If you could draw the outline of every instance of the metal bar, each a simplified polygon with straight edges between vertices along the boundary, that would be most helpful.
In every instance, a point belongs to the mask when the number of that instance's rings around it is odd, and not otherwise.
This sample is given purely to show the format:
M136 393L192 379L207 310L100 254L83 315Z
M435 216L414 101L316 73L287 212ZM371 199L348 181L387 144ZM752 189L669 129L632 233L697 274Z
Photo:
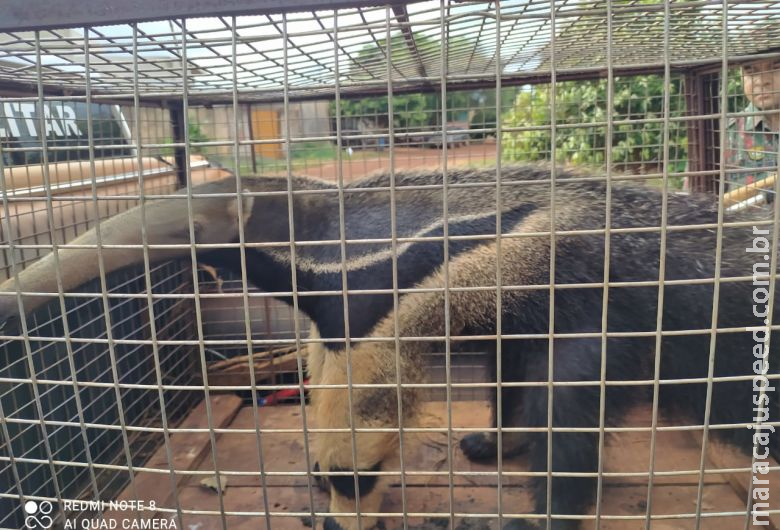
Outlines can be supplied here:
M391 264L393 307L393 333L395 353L395 364L397 409L399 430L399 458L401 493L401 506L403 514L402 524L403 530L409 530L407 498L405 436L404 414L402 396L401 346L400 335L400 321L399 310L400 300L398 274L398 219L396 189L396 168L394 116L394 89L392 75L392 54L388 53L385 58L386 64L388 111L388 145L389 153L388 158L390 178L390 196ZM385 16L386 24L386 42L391 43L390 11L386 8ZM340 120L337 112L337 132L341 133Z
M224 492L220 476L220 470L217 458L217 447L214 422L212 413L205 352L205 347L199 283L198 278L197 253L194 244L196 240L194 223L192 183L190 169L190 139L189 130L186 124L189 106L188 99L188 92L189 78L187 56L187 39L186 20L181 20L181 72L182 94L181 106L177 115L179 134L183 134L184 149L182 153L177 150L176 157L183 153L183 163L177 165L186 187L186 200L188 215L188 227L190 243L190 255L194 300L196 330L201 369L201 376L204 383L204 398L209 434L209 440L211 451L211 458L216 480L216 487L221 515L220 522L222 530L227 530L227 522L225 512Z
M100 493L94 471L94 465L84 420L84 411L81 401L80 389L78 385L78 372L74 361L72 344L69 340L71 333L69 326L64 297L60 297L60 309L62 316L63 331L68 357L68 362L74 389L74 399L76 403L78 417L81 424L82 437L89 470L93 496L95 500L100 499ZM94 132L94 122L91 110L91 83L88 75L86 82L86 93L88 109L87 118L87 135L90 146L89 155L90 175L92 179L91 187L93 198L97 196L97 189L95 173ZM84 28L84 52L85 68L89 71L90 60L88 30ZM99 227L99 211L96 207L96 221ZM49 194L51 193L51 185L44 186ZM54 234L51 239L54 240Z
M441 158L442 178L442 220L443 254L441 270L444 286L443 296L444 300L445 377L445 385L447 416L446 420L447 434L447 465L449 520L450 530L455 530L455 513L454 476L453 472L454 460L453 444L452 399L451 304L451 292L449 242L449 193L448 170L447 103L448 44L449 32L449 27L446 23L445 8L447 0L439 0L439 27L441 43L440 48L440 77L441 128L442 146Z
M287 15L282 15L282 24L284 79L283 87L284 105L284 121L285 125L284 142L286 149L285 166L285 174L287 182L286 196L287 200L289 236L290 264L293 310L294 308L294 341L297 353L296 358L298 382L298 394L300 403L303 426L303 441L305 460L307 472L307 491L310 504L311 528L317 528L317 524L311 472L313 469L310 446L310 430L305 401L305 390L304 385L305 373L301 351L302 342L299 312L297 269L298 265L295 233L292 161L291 156L289 100L288 67L288 52Z
M252 213L244 211L243 191L240 158L239 132L240 134L239 106L237 92L234 90L233 105L233 128L234 143L233 150L236 184L237 218L239 238L239 248L241 264L241 290L244 321L244 329L249 366L251 406L255 431L255 439L258 456L260 480L262 490L263 508L267 515L270 511L270 507L267 492L268 492L260 417L258 407L258 398L255 366L251 356L254 350L250 313L245 240L245 217ZM237 65L236 61L237 41L237 22L234 16L231 23L232 40L232 70L234 81L237 80ZM247 109L250 137L253 137L251 109L251 104ZM250 145L253 169L256 173L256 159L254 147ZM270 529L272 525L270 516L266 515L266 528Z
M415 38L410 26L408 13L405 4L396 4L391 7L396 18L401 24L401 31L410 54L416 60L417 70L418 74L422 77L427 77L425 66L416 44ZM391 36L389 31L386 38L388 53L388 60L392 63L390 50L391 44Z
M194 4L190 3L183 7L177 4L168 4L154 0L136 0L132 2L106 4L100 0L83 1L75 0L59 0L53 3L46 0L6 0L3 11L0 15L0 31L42 30L46 29L126 23L130 23L177 18L185 15L191 18L217 16L230 17L240 15L274 13L285 13L318 9L332 9L415 3L420 0L231 0L202 0Z
M595 503L596 519L595 529L600 530L602 519L603 481L606 410L607 349L608 345L607 335L608 325L610 261L611 252L612 206L612 148L614 136L613 116L614 112L614 75L612 71L613 35L613 30L612 0L607 0L607 21L606 58L608 70L607 81L606 113L607 119L605 146L606 193L605 204L605 230L603 264L604 262L601 325L602 335L601 339L599 405L599 428L597 456L598 475L596 489L596 499Z
M727 136L726 132L728 107L727 103L728 91L728 31L729 27L728 18L728 0L723 0L721 19L722 43L721 87L720 156L720 166L721 176L719 182L716 239L714 281L713 290L711 322L712 330L710 337L705 408L703 425L702 444L699 466L700 473L697 489L697 496L695 518L695 530L700 530L702 522L704 479L707 460L707 451L709 444L709 433L713 388L713 383L717 336L718 315L720 296L720 280L722 263L723 239L724 205L722 198L725 191L725 157Z
M359 99L372 96L384 96L386 92L382 79L369 82L342 82L342 100ZM484 75L449 74L447 81L449 91L468 91L493 88L494 78ZM296 87L288 92L289 102L329 100L334 97L333 84L317 83L302 88ZM430 77L405 79L394 88L395 94L440 93L440 77ZM603 67L560 67L556 72L558 82L583 80L606 79L607 69ZM506 87L517 87L550 83L551 71L545 70L537 72L507 73L503 75L502 85ZM238 94L240 103L281 103L283 98L279 94L278 88L253 90L239 89ZM229 89L192 93L191 104L207 106L232 103L232 95ZM626 77L638 75L663 74L664 63L653 62L642 65L613 67L615 77ZM180 96L171 92L160 91L141 93L141 105L155 107L162 104L175 103ZM114 91L104 91L93 89L93 99L118 104L130 104L133 96L124 90ZM0 93L9 97L22 97L29 94L29 84L0 79ZM53 97L83 97L83 90L78 87L63 87L44 85L44 94ZM690 69L703 64L713 64L717 58L705 60L670 61L673 73L685 73ZM759 57L756 55L740 57L744 60Z
M550 56L549 63L551 67L549 104L550 116L550 243L549 288L549 329L550 337L548 341L547 407L546 462L546 512L544 521L546 530L552 530L553 459L554 387L554 342L552 335L554 331L555 313L556 215L556 188L557 132L557 73L555 69L556 61L556 7L554 3L549 6L550 46Z
M605 433L651 433L651 427L605 427ZM701 425L686 425L682 426L659 426L657 432L688 432L701 430ZM581 428L553 427L553 433L597 433L601 430L597 427ZM450 431L445 427L410 427L406 429L410 433L438 433L445 434ZM395 427L355 428L356 433L394 433L398 431ZM214 428L216 434L228 433L255 434L254 428ZM547 433L547 427L525 428L511 428L503 427L503 432ZM310 433L351 433L351 428L310 428ZM300 429L290 428L263 428L262 433L269 434L300 433ZM208 428L171 428L170 433L210 433ZM546 477L546 472L503 471L506 476L535 476ZM698 476L701 471L694 469L686 471L655 472L654 476L662 476L688 474ZM728 430L745 427L744 423L711 425L711 430ZM126 431L162 433L163 428L130 426ZM553 476L597 476L597 472L553 472ZM649 476L649 472L604 472L606 476ZM122 430L118 426L109 424L87 423L87 427L113 431ZM126 466L115 464L106 464L94 463L95 469L126 470ZM16 457L17 462L48 464L48 459L26 457ZM86 467L87 463L54 459L53 464L77 467ZM267 476L307 476L307 472L277 472L267 471ZM37 420L27 419L7 418L8 424L35 425ZM78 427L78 422L47 421L47 425L70 427ZM452 383L451 388L476 388L494 385ZM169 470L136 466L138 471L166 474ZM353 388L396 388L391 384L363 385L362 387L356 384ZM346 390L346 384L340 385L318 385L314 388L324 388L338 390ZM490 473L496 475L496 471L454 472L453 475L469 475ZM452 427L452 433L474 432L472 427ZM417 388L446 388L446 383L424 385L418 383ZM211 473L207 471L188 470L177 473L182 474L202 475ZM226 476L235 475L247 475L253 473L244 471L222 471ZM536 384L513 384L505 383L507 387L547 386ZM227 386L222 388L229 390L248 390L248 386ZM334 472L328 474L343 476L352 476L352 471ZM705 470L705 474L717 474L727 472L721 469ZM780 422L765 422L764 425L778 427ZM428 473L408 470L409 476ZM647 381L639 385L632 381L630 386L647 386ZM440 476L448 476L448 470L438 472ZM290 385L271 388L276 389L290 389ZM497 432L496 428L486 428L485 432ZM595 387L599 386L599 381L587 383ZM186 389L202 390L202 387L193 386ZM10 457L0 457L0 461L10 461ZM770 469L780 470L780 466L770 466ZM668 384L680 385L680 381L673 381ZM403 388L412 387L405 384ZM557 382L555 386L563 386ZM585 386L580 384L570 386ZM749 467L739 468L749 470Z
M495 27L496 39L494 53L495 68L496 130L496 238L495 242L496 260L496 331L497 338L495 344L496 350L495 358L496 366L495 412L497 433L496 438L497 478L497 502L498 528L504 528L503 483L502 475L504 471L503 452L503 404L502 387L503 383L502 336L503 332L502 321L503 302L502 245L502 215L503 209L502 194L503 182L501 169L502 163L501 139L502 135L501 121L502 83L503 67L501 59L501 2L497 0L495 4Z
M668 68L664 78L665 85L664 94L664 151L663 180L661 214L661 228L659 250L659 262L656 322L656 334L654 348L653 390L651 424L650 454L648 468L648 486L646 506L645 530L651 530L653 490L656 473L656 458L661 372L661 353L663 341L663 317L665 294L667 239L668 204L669 184L668 180L669 170L668 166L669 158L669 100L668 81L671 74ZM663 24L667 25L670 16L668 2L665 2L666 6ZM665 36L665 52L668 59L668 43Z
M355 429L355 415L353 381L353 355L351 341L349 314L348 279L344 185L341 145L337 143L337 180L338 214L340 272L342 291L341 297L343 306L342 311L344 322L344 352L346 361L347 411L349 416L350 436L350 443L354 489L355 513L358 530L363 530L363 523L361 517L361 501L357 449L357 435ZM337 128L340 121L339 76L335 76L335 99ZM338 15L334 13L333 41L338 43ZM391 58L391 42L387 41L387 56ZM289 117L289 109L285 109L285 114ZM388 120L392 120L391 114ZM289 128L287 132L289 138Z
M165 449L172 495L180 527L185 525L177 488L176 473L174 466L174 458L171 441L162 372L156 315L154 306L153 285L151 277L151 262L149 254L146 218L145 175L143 169L143 156L138 81L138 26L133 24L133 80L134 90L133 113L137 146L136 151L138 159L138 185L139 195L138 200L141 213L141 240L143 247L143 256L144 278L149 326L149 335L154 363L154 368L157 385L157 394L160 405L160 409L163 439Z

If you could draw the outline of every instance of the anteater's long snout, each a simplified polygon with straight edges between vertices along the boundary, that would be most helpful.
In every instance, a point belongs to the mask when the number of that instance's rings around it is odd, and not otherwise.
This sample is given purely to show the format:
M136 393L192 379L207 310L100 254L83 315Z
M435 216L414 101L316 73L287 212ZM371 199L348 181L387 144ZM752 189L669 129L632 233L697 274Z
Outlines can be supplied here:
M147 250L153 263L190 254L191 224L197 242L224 243L238 236L237 199L218 197L206 197L193 200L191 211L186 200L177 198L149 201L143 210L136 207L101 222L99 238L95 227L67 244L58 248L57 252L46 255L0 285L0 329L8 330L21 316L17 293L49 293L44 295L22 294L23 314L28 314L55 297L61 286L62 292L72 292L85 283L100 276L101 268L107 274L128 266L143 263L144 253L141 226L147 227L147 244L163 246ZM246 219L252 210L253 199L245 196L243 213ZM224 187L233 184L231 180L213 185Z

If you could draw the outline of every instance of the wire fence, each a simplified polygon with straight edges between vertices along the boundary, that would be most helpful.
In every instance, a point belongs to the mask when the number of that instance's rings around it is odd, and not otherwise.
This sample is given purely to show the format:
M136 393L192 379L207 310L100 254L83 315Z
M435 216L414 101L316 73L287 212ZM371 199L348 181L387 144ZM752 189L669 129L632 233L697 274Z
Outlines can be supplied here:
M1 276L8 281L3 298L32 305L43 291L53 300L0 332L0 529L28 528L26 501L54 503L56 523L117 518L116 509L68 509L64 502L140 498L157 503L121 516L171 521L179 528L239 528L246 524L289 529L320 524L334 510L316 481L347 477L353 495L335 517L344 530L368 528L379 514L390 528L491 528L538 518L542 528L570 528L562 520L579 519L595 528L752 528L756 459L728 460L713 454L710 432L731 435L743 449L754 403L724 419L730 388L744 389L754 379L752 365L722 368L730 348L744 347L751 301L732 302L756 276L756 268L737 269L753 228L776 226L780 89L780 2L519 0L503 2L415 2L286 13L255 13L122 24L0 33L0 162L3 203ZM556 445L594 435L597 468L556 468ZM596 480L593 509L557 512L571 485L556 480L587 477ZM531 246L546 277L529 282L495 264ZM547 297L532 309L545 330L521 328L502 307L536 291ZM471 466L457 444L478 430L493 440L492 462ZM369 436L390 435L398 460L373 468L362 459ZM589 424L555 418L554 403L570 393L597 412ZM703 392L702 409L681 418L660 410L661 394L681 402L693 386ZM524 343L544 364L518 380L507 357ZM372 345L388 345L381 376L367 379L359 360ZM408 326L411 303L441 295L442 305L422 316L440 327ZM135 238L116 240L111 218L140 206ZM547 223L524 225L523 196L546 196ZM557 226L556 217L584 204L576 186L588 192L596 218ZM314 394L339 397L348 420L334 423L308 398ZM20 281L53 249L56 273L27 289ZM612 358L639 344L649 352L638 366L612 373ZM488 247L495 257L463 277L458 269L463 254ZM328 470L313 466L329 448L317 439L337 440L347 456ZM173 239L156 239L176 221L156 222L162 202L185 218ZM461 312L492 311L480 332L453 326ZM221 216L201 204L231 201L232 223L204 241ZM622 416L609 407L616 395L642 396L645 404ZM390 407L391 421L362 422L367 394L377 409ZM413 391L420 390L422 424L402 420ZM669 354L685 343L700 364L679 368ZM536 403L543 425L519 424L511 418ZM532 438L545 437L541 468L525 457ZM559 377L556 368L578 354L588 369ZM373 478L391 486L384 506L369 497ZM620 195L626 183L649 190L658 202ZM669 203L690 198L692 211L669 220ZM530 500L531 480L543 479L542 510ZM226 413L215 399L239 395L240 412ZM459 300L480 300L483 292L495 298L491 307L457 305ZM724 201L724 196L746 184L762 189ZM600 277L583 279L575 271L595 263ZM90 256L74 266L67 253L89 248ZM643 292L648 307L633 307L628 293ZM571 241L586 241L581 257L570 259ZM761 512L776 526L780 513L771 503ZM768 313L773 316L774 273L767 286ZM422 351L420 365L406 366L409 351ZM719 194L708 206L691 191ZM67 244L97 226L96 238ZM514 169L524 162L538 163L530 174ZM778 481L778 465L770 462L768 480ZM673 255L694 239L691 255ZM285 273L273 276L269 263L281 263ZM92 280L64 288L70 276ZM772 414L758 425L779 426ZM636 248L637 257L610 254ZM571 324L569 310L588 325ZM500 395L492 414L484 404ZM577 340L585 353L566 350ZM771 358L768 378L779 379ZM197 481L214 477L210 491ZM776 249L777 230L766 236ZM422 256L410 270L409 255Z
M200 398L196 393L179 390L165 390L166 409L162 410L156 389L120 387L124 383L154 387L158 384L185 386L192 383L196 361L191 348L184 346L162 347L155 356L148 344L118 344L111 353L99 340L107 338L101 300L93 299L69 299L66 305L69 333L65 335L57 307L48 306L30 316L29 334L87 340L82 342L30 340L28 351L20 341L4 341L2 346L3 388L0 398L8 437L3 440L4 462L0 481L6 494L0 501L3 528L23 528L24 520L13 492L24 491L39 497L88 498L114 498L125 488L129 478L127 472L97 467L102 464L122 467L142 465L162 442L161 434L147 431L117 432L121 425L159 429L162 413L173 423L187 414ZM113 301L109 314L116 339L149 339L149 329L143 300L121 299ZM155 300L155 311L164 324L157 328L157 339L183 339L193 335L191 311L187 300ZM184 269L175 262L154 267L151 272L155 292L176 293L189 281ZM109 287L116 292L143 292L143 271L134 270L112 276ZM155 379L155 361L164 375L163 382ZM101 287L94 281L86 290L98 291ZM128 445L131 462L127 462L123 442ZM82 382L99 383L95 386L80 386Z

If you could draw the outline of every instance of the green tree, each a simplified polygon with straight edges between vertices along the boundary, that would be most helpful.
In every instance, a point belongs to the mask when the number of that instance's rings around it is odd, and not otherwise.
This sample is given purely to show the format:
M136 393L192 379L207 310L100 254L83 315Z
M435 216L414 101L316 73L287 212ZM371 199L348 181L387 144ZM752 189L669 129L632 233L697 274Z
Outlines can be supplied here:
M413 36L413 49L404 35L399 33L390 38L391 61L390 74L394 80L403 80L420 76L423 71L430 75L438 74L441 67L441 46L438 39L418 33ZM394 95L392 101L393 112L392 125L398 131L410 131L433 130L442 126L442 109L441 94L437 92ZM345 81L361 81L387 78L387 39L380 39L375 43L367 44L353 57L347 70L344 74ZM374 96L357 99L341 99L341 118L365 118L373 122L379 127L388 127L389 121L388 96ZM447 121L468 121L471 110L480 105L495 105L495 90L470 90L466 91L448 91L446 97ZM453 38L448 43L450 50L469 45L463 39ZM491 116L489 112L479 116L480 122L496 124L495 110ZM336 113L335 102L330 103L330 116L335 119ZM479 62L488 60L476 53L472 61Z
M211 140L205 133L202 129L199 124L198 124L189 120L188 125L188 135L190 142L207 142ZM192 152L200 154L204 153L207 148L203 146L193 146Z
M440 93L414 93L393 96L393 126L395 130L414 131L439 128L442 122L442 110ZM379 126L386 127L388 123L388 96L376 96L358 99L345 99L341 101L341 117L365 118L371 120ZM451 91L446 95L447 121L467 121L471 110L490 98L483 95L484 91ZM491 123L495 127L495 107L492 112L486 111L486 115L480 118L481 122ZM330 103L330 114L333 119L336 115L335 102Z
M189 142L192 143L207 142L211 140L205 133L197 122L188 120L188 132ZM203 154L207 152L208 148L207 146L191 146L190 150L191 154ZM161 149L161 154L165 156L172 156L174 152L174 147L166 147ZM169 137L162 142L166 144L171 144L174 142L173 138Z
M744 90L742 80L741 68L734 68L729 71L727 88L728 98L727 97L728 107L727 112L741 112L747 107L749 102L744 94Z
M642 75L615 79L611 113L607 109L607 80L561 82L557 85L555 93L556 161L575 164L603 165L606 161L607 133L607 120L613 120L612 138L610 144L613 166L621 171L636 172L659 171L662 165L664 124L660 121L631 123L640 120L662 119L664 115L664 78L657 75ZM552 160L551 110L551 92L549 84L524 88L519 92L511 109L502 116L504 128L510 128L502 136L503 156L508 160ZM670 171L684 171L687 153L686 123L672 120L669 124ZM669 116L675 117L684 115L685 109L681 78L673 76L669 87L670 99Z

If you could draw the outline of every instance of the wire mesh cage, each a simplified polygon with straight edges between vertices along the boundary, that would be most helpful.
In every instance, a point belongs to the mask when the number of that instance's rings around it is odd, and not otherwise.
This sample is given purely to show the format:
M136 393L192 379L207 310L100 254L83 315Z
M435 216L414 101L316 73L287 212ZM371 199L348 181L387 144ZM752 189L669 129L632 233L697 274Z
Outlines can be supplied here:
M184 10L143 0L104 11L75 1L12 0L0 19L0 168L2 172L2 263L0 351L0 528L320 528L342 530L386 528L725 529L780 526L777 408L772 385L778 378L774 311L780 146L780 2L720 0L307 1L201 2Z
M162 435L140 430L116 433L108 428L146 427L159 429L161 421L178 421L196 403L192 391L168 390L158 396L154 375L156 360L167 384L183 386L192 383L196 358L183 346L162 347L154 357L149 346L141 344L117 344L110 347L91 341L107 337L102 303L94 300L68 300L68 334L61 319L48 308L35 312L29 330L30 334L66 340L42 339L29 342L29 350L19 341L6 341L3 345L3 409L18 418L37 418L52 422L42 430L30 422L7 422L6 452L19 458L15 465L3 467L4 488L19 488L49 497L88 498L94 495L113 497L122 492L129 477L120 469L142 464L162 442ZM142 339L148 336L149 324L140 303L132 298L113 303L109 314L112 336L120 340ZM182 307L187 302L178 300L161 300L156 303L156 311L166 319L166 325L157 330L159 339L187 338L192 334L191 309ZM166 265L153 268L151 273L157 292L176 292L188 280L181 267ZM142 291L143 274L129 272L112 278L112 289ZM3 498L3 526L9 528L24 527L24 521L18 517L18 501ZM62 463L79 461L106 465L106 468L80 467ZM120 388L121 383L141 385L133 388ZM169 402L163 411L160 403Z

